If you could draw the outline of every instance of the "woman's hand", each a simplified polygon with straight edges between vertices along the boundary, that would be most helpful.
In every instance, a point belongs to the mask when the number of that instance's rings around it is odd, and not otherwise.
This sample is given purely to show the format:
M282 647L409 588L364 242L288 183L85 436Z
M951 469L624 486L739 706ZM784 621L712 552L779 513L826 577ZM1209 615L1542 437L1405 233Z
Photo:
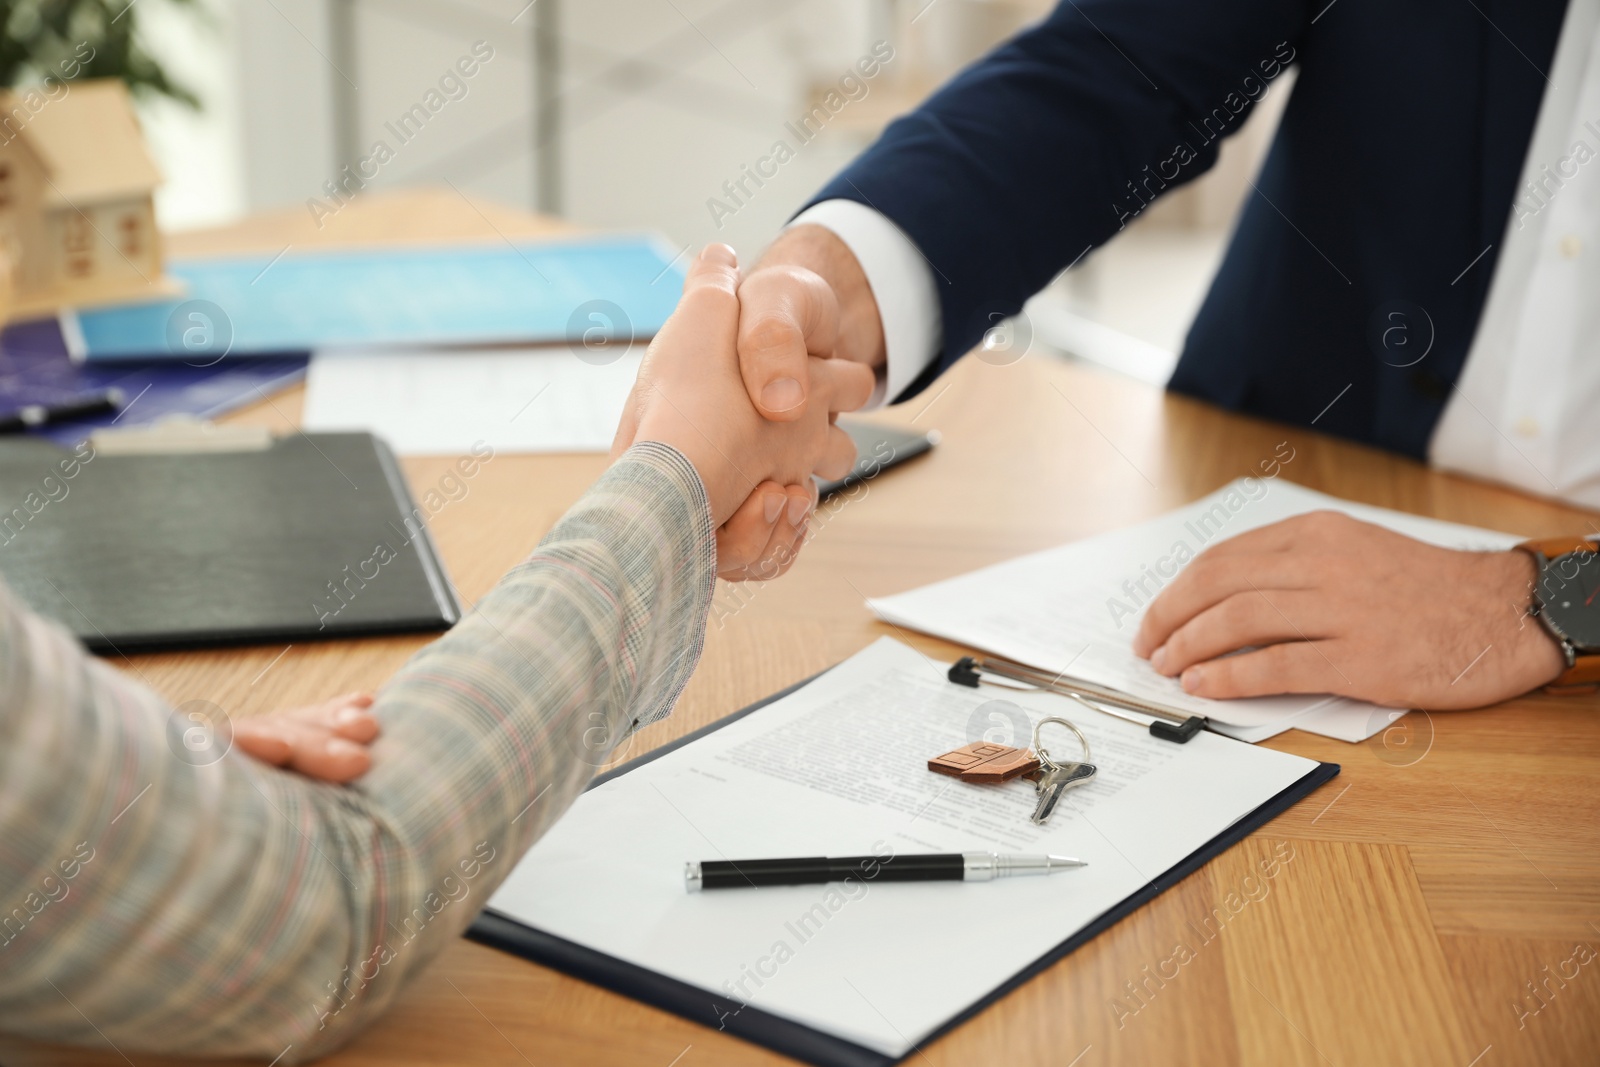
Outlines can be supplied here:
M691 266L680 306L649 347L614 443L613 457L637 441L656 440L673 446L692 462L705 485L718 535L719 574L731 580L774 577L789 565L805 531L805 521L816 501L812 471L824 477L842 477L854 463L855 449L850 437L832 423L836 412L858 409L871 394L875 379L870 368L848 361L811 357L809 397L803 411L789 422L768 422L751 404L742 378L736 346L739 330L738 274L735 253L725 245L711 245ZM806 321L774 323L773 329L800 331L810 352L830 353L837 330L836 316L808 315Z
M240 750L257 759L276 766L287 767L318 780L342 783L357 779L371 767L371 756L367 745L379 735L379 724L369 710L374 698L366 693L349 693L320 704L243 719L233 724L233 738Z

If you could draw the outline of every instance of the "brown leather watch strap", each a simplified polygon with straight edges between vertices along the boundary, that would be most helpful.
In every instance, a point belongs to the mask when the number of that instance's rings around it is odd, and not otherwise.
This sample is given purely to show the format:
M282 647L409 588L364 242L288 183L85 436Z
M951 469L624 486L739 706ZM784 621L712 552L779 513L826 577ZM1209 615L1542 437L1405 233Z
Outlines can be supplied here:
M1544 687L1549 692L1556 695L1579 695L1593 693L1600 685L1600 655L1578 656L1575 666Z
M1571 553L1583 551L1594 552L1600 548L1595 542L1579 536L1529 540L1518 544L1516 548L1542 559L1555 559Z
M1600 654L1577 655L1574 664L1546 686L1545 690L1554 695L1579 695L1593 692L1600 683Z

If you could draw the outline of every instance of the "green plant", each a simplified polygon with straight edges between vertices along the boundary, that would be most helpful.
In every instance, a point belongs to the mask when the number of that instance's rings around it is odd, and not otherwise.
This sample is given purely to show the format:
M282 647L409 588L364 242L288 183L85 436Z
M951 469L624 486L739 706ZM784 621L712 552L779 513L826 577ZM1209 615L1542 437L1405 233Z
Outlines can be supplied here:
M165 96L198 108L201 102L190 89L170 79L157 60L138 41L136 1L125 0L0 0L0 86L22 87L47 81L113 77L122 79L136 94ZM194 10L197 0L168 0Z

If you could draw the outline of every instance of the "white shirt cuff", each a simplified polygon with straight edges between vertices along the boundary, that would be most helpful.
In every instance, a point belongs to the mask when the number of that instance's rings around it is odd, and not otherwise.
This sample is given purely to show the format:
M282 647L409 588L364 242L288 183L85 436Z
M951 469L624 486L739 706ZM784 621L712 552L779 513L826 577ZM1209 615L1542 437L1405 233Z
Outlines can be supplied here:
M844 242L859 262L877 302L885 341L886 366L866 407L873 409L896 397L914 381L937 356L942 340L942 322L932 272L918 246L897 226L878 211L852 200L834 199L815 204L793 219L789 225L814 224L830 230Z

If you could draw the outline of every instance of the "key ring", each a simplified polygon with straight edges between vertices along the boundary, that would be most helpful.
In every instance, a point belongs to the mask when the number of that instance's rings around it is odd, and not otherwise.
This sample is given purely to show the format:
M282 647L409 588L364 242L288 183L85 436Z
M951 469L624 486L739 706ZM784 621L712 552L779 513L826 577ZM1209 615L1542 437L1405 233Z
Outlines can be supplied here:
M1038 721L1033 728L1032 739L1032 748L1042 764L1052 768L1060 767L1039 744L1040 729L1046 724L1058 724L1067 728L1075 735L1083 750L1082 763L1092 763L1089 743L1079 728L1067 719L1058 717L1046 717Z

